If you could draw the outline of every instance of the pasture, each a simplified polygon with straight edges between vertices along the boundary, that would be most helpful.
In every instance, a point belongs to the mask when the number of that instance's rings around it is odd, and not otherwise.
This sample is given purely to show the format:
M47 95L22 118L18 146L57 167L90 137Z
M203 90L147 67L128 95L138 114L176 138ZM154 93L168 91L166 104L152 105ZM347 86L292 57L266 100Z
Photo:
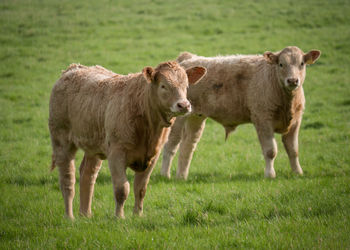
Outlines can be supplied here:
M116 248L149 249L256 248L287 249L350 249L350 14L350 2L346 0L228 1L142 1L76 1L2 0L0 4L0 238L0 249L71 249ZM300 161L305 176L299 177L291 173L287 156L280 139L276 134L279 151L275 162L276 180L264 179L264 161L253 125L242 125L224 142L224 129L212 120L208 120L204 134L195 152L187 181L168 180L160 176L160 160L152 174L144 204L144 217L132 217L134 198L131 191L125 207L125 221L114 218L114 202L111 178L106 160L97 179L92 207L93 218L79 218L79 166L83 153L78 154L76 164L76 194L74 202L75 222L64 219L64 203L59 187L57 169L50 173L51 149L48 127L48 103L51 89L63 69L73 62L88 65L101 65L117 73L140 72L144 66L155 66L160 62L176 58L182 50L206 56L233 54L261 54L268 50L277 51L289 45L295 45L305 50L318 49L323 52L316 64L308 67L304 86L306 106L300 133ZM133 171L127 171L132 188ZM172 177L176 172L175 164L172 169Z

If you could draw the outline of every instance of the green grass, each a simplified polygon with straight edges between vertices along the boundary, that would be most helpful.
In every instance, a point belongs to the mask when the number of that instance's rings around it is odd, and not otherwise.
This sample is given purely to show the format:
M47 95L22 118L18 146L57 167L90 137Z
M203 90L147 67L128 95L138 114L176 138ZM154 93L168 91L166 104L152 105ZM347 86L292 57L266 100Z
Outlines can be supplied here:
M76 1L2 0L0 4L0 189L0 249L111 248L168 249L211 248L251 248L350 249L350 97L350 1L279 1L183 1ZM114 202L109 170L105 161L97 181L92 209L94 216L90 219L78 217L79 177L74 207L76 219L73 223L64 218L63 200L59 191L57 170L49 172L51 152L48 128L48 104L51 87L58 78L62 69L74 62L90 65L100 64L118 73L138 72L146 65L156 66L159 62L175 58L183 50L206 56L221 54L253 54L279 50L289 45L295 45L305 50L320 49L323 54L316 64L309 67L304 87L307 103L300 135L300 159L305 175L299 178L291 173L287 157L278 136L279 153L275 163L277 178L269 181L263 177L264 162L254 128L250 125L241 126L224 143L224 129L210 119L194 156L188 181L165 180L160 175L159 162L152 176L145 200L144 218L132 217L133 197L132 191L126 203L126 220L117 220L114 216ZM133 172L128 170L128 179L132 182ZM77 157L77 166L83 156L80 152ZM173 167L172 176L177 170Z

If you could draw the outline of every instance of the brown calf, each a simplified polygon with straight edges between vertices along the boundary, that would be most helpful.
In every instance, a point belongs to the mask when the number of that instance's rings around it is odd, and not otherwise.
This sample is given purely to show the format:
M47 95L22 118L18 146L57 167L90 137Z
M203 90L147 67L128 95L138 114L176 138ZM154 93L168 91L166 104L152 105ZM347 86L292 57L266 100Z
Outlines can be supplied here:
M169 128L175 116L187 113L191 110L191 106L186 97L188 84L195 84L207 71L201 67L194 67L185 71L177 62L167 62L159 64L154 70L151 66L144 68L142 73L123 75L118 75L99 66L89 67L73 64L64 72L53 88L50 100L49 126L53 148L52 169L57 165L59 169L61 190L64 197L66 217L73 218L72 202L74 197L75 172L74 159L77 149L81 148L86 153L80 166L80 214L87 216L91 216L91 204L94 186L103 159L107 159L112 177L116 206L116 216L124 217L124 204L129 192L129 183L126 176L126 168L129 167L135 171L134 188L135 199L134 214L142 215L143 208L143 202L149 178L162 146L168 137Z

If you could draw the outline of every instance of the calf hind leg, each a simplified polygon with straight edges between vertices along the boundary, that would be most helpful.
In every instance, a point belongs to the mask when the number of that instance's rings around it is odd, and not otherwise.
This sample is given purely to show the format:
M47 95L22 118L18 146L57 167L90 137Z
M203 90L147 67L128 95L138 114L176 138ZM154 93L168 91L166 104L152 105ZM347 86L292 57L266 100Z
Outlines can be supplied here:
M84 216L90 217L91 215L91 206L94 189L94 185L100 169L101 168L102 160L101 160L95 156L87 156L85 154L82 162L80 166L80 214Z
M54 146L54 160L59 169L59 174L60 188L64 199L65 209L65 213L67 217L72 219L74 218L73 213L73 201L75 193L75 170L74 159L77 148L72 144L71 144L64 147Z

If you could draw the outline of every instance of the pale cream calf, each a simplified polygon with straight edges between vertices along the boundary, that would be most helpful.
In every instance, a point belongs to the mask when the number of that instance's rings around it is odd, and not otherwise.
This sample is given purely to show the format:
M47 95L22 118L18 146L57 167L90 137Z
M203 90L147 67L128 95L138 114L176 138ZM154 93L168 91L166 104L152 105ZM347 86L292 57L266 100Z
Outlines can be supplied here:
M282 140L289 157L291 167L293 171L299 174L303 173L299 163L298 152L298 134L305 103L303 85L306 73L306 65L314 63L320 57L320 51L315 50L305 53L296 47L288 47L276 53L266 52L262 55L242 55L234 56L202 57L186 52L181 54L177 59L184 68L188 68L194 65L200 65L207 68L207 74L197 85L189 87L188 98L192 103L193 112L187 116L177 118L171 129L168 141L164 148L161 174L170 178L170 168L172 160L180 143L180 149L177 173L178 178L187 178L192 156L204 128L206 118L209 117L222 124L226 131L226 137L240 124L253 123L256 129L266 163L265 176L273 178L276 176L273 164L277 153L277 148L274 133L282 133Z
M169 127L173 121L173 117L188 113L192 108L186 96L188 84L195 84L207 71L201 67L193 67L185 70L176 62L160 63L154 70L151 66L144 68L142 73L123 75L118 75L99 66L89 67L74 64L67 69L53 87L50 100L49 126L53 150L52 161L52 169L58 165L60 184L65 204L66 217L73 218L73 210L72 203L75 192L75 172L74 159L77 149L81 148L85 154L80 167L80 214L87 216L91 216L91 204L95 182L103 159L107 159L112 177L116 206L116 215L124 218L124 204L130 189L126 174L126 168L129 167L135 171L134 188L135 199L134 214L142 215L143 208L143 202L149 178L162 146L168 137Z

